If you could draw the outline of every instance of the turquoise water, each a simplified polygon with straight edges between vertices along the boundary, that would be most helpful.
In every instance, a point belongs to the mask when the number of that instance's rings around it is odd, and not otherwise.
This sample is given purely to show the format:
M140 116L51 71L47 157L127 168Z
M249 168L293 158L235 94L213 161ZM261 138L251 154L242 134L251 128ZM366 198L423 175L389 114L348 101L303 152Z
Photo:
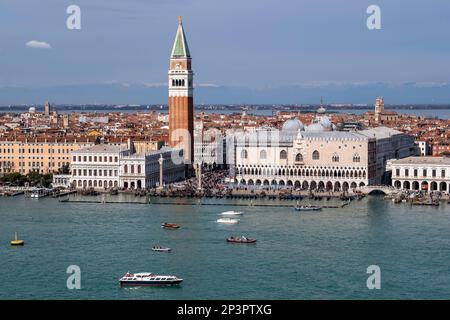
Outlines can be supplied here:
M247 200L210 199L205 202L230 204L225 206L61 203L51 198L36 200L20 197L0 199L0 299L286 299L369 299L402 298L448 299L450 295L449 263L450 259L450 204L437 207L411 207L404 204L396 204L373 196L354 202L342 209L329 209L318 212L295 213L288 207L236 207L233 203L248 204ZM120 288L117 281L126 271L176 274L185 280L179 288ZM245 212L239 224L230 226L219 225L215 222L219 212L233 209ZM381 267L381 290L368 290L366 268L374 264ZM70 265L78 265L81 269L81 290L68 290L66 268ZM226 236L242 234L258 238L257 245L238 245L225 243ZM24 247L12 247L8 244L15 230L26 242ZM173 253L154 253L149 249L156 244L172 247ZM160 224L167 221L179 223L183 227L178 230L162 230ZM258 203L273 204L278 202L270 200ZM143 199L130 197L132 201ZM323 204L334 203L324 200Z

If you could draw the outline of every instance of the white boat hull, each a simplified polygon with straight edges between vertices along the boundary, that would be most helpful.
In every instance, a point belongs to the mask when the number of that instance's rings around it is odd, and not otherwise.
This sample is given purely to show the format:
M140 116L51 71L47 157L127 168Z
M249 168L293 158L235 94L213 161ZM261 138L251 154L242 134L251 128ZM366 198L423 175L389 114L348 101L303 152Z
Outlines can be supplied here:
M219 219L218 218L217 223L230 224L236 224L241 220L237 219Z

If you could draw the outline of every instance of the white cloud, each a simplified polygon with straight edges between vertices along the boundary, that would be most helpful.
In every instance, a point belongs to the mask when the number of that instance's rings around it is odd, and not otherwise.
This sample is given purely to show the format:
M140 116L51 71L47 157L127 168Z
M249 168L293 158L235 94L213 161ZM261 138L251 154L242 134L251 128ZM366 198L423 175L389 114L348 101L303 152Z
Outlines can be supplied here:
M25 45L30 48L43 49L51 49L51 48L50 44L44 41L32 40L30 41L28 41Z
M216 84L210 83L200 83L198 84L194 83L194 87L217 87L215 88L220 87Z

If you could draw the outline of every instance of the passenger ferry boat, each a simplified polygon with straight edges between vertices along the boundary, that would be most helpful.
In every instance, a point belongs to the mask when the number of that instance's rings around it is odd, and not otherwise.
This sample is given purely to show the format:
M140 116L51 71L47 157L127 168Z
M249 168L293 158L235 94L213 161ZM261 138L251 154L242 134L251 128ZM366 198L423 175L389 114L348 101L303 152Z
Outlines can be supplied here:
M121 286L171 286L178 285L184 280L172 275L158 275L146 272L142 273L137 273L133 274L128 272L119 280Z

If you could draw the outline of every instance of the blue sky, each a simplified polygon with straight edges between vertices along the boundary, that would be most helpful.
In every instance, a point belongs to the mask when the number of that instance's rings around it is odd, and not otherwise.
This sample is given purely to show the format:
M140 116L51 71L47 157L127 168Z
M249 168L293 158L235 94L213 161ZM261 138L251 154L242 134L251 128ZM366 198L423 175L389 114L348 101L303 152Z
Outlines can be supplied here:
M229 85L256 88L264 88L296 84L309 85L332 82L342 83L375 82L418 82L433 83L450 82L450 0L421 1L415 0L225 0L96 0L2 0L0 8L0 87L18 86L31 87L77 84L122 83L145 83L151 86L167 82L168 59L177 26L177 16L182 15L192 57L196 83L206 85ZM369 31L366 27L366 8L371 4L380 5L382 14L382 29ZM65 24L67 16L66 7L72 4L80 5L82 15L81 30L68 30ZM27 48L24 44L31 40L44 41L51 45L50 49Z

